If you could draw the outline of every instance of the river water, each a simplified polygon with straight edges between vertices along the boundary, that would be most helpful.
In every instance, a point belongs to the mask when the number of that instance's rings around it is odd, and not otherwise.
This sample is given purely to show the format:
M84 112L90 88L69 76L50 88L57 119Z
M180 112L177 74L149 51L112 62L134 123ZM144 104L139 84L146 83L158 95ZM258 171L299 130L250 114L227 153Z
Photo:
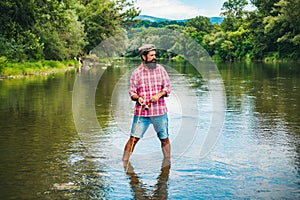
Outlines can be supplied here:
M111 66L100 66L103 72L96 87L82 89L88 84L78 77L93 77L93 70L52 75L47 77L32 77L20 79L0 81L0 181L0 199L300 199L300 156L300 68L298 63L281 63L273 64L251 63L217 63L224 85L224 112L223 121L220 131L214 134L214 145L205 150L206 138L212 136L207 134L214 123L214 103L218 101L208 86L207 81L189 63L160 61L168 70L172 85L173 91L167 101L169 110L169 127L172 150L172 158L170 166L164 163L159 142L151 128L137 146L130 159L130 164L124 167L121 161L123 148L127 139L131 124L133 104L128 97L128 80L131 71L138 63L131 61L120 61ZM90 130L88 125L91 120L83 113L88 110L95 115L99 128ZM80 105L74 104L78 90L82 91ZM87 124L86 129L82 129L76 120L82 121ZM89 95L91 91L95 91L92 100ZM204 156L200 155L203 149L208 153Z

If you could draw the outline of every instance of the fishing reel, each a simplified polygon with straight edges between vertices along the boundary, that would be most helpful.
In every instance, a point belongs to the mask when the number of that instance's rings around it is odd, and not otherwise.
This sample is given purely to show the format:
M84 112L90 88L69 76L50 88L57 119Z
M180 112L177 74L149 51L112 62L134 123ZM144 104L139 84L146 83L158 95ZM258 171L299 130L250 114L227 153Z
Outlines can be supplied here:
M150 105L151 101L152 100L148 101L150 102L144 101L142 105L140 102L140 104L144 110L149 110Z
M150 108L149 104L145 103L147 104L144 104L144 110L149 110L149 106Z
M144 106L144 110L149 110L150 106L151 106L152 100L150 98L149 102L145 102Z

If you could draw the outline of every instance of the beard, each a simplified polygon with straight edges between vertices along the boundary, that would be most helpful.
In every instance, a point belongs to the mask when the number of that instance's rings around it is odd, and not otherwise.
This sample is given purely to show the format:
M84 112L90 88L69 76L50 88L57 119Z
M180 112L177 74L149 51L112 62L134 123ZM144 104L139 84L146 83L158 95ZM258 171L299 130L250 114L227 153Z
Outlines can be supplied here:
M146 61L146 65L150 70L151 68L151 70L156 68L156 59L154 59L150 61Z

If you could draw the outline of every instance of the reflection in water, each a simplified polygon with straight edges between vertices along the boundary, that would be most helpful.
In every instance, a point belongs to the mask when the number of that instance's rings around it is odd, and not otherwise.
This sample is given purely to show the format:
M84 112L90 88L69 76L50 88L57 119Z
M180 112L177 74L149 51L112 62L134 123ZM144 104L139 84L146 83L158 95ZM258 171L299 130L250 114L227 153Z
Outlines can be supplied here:
M134 169L131 174L125 174L121 159L124 145L128 137L133 105L128 96L127 89L122 89L128 85L126 73L137 64L124 61L106 69L100 82L94 100L99 123L104 130L102 135L96 131L90 132L97 135L95 142L99 148L95 150L97 157L91 157L77 134L72 115L72 97L75 74L73 73L16 80L0 80L0 199L135 199L157 199L165 197L169 199L299 199L300 157L300 69L297 63L292 64L284 63L272 65L253 63L222 63L218 65L225 84L227 100L227 107L223 133L214 150L205 159L199 160L199 150L211 119L211 99L206 82L195 71L190 65L166 60L166 64L181 73L181 75L170 73L175 87L180 84L196 93L201 121L197 127L198 133L194 142L179 160L172 159L172 172L167 168L160 169L162 157L159 146L159 141L149 135L141 142L131 160ZM169 104L170 112L170 135L175 139L180 120L179 115L186 110L175 109L178 101L174 104ZM127 107L115 111L119 102L129 103ZM180 146L173 145L172 155ZM91 69L86 76L94 77ZM172 93L170 98L179 99ZM157 150L157 155L152 156L154 150ZM182 133L188 132L185 128ZM115 150L117 145L119 153ZM82 87L87 83L82 82ZM146 152L148 156L143 156Z
M170 161L164 159L162 162L161 168L161 172L157 178L157 182L154 187L154 190L147 188L147 186L141 181L139 176L135 173L134 169L130 162L128 163L124 162L124 166L129 166L128 169L127 173L126 173L130 179L130 183L132 190L134 194L134 199L140 200L153 199L166 200L168 197L168 186L167 181L168 183L170 169L171 165Z

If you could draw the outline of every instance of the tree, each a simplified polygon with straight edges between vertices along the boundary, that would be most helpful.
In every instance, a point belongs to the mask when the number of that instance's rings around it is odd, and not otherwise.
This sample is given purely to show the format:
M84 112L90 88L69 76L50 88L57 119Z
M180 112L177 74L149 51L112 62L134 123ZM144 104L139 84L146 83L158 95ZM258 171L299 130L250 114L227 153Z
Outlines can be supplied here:
M227 40L231 42L232 46L230 50L234 53L231 53L230 55L230 60L232 61L237 59L240 60L251 57L251 52L253 48L253 45L252 36L249 30L242 27L241 27L236 31L227 33Z
M242 25L244 21L244 17L245 17L247 12L245 11L244 10L245 6L249 4L248 3L247 0L229 0L225 2L224 1L222 8L220 9L224 11L220 14L225 17L224 21L222 22L221 27L226 31L235 31Z
M44 58L49 59L58 60L71 59L78 54L78 53L86 43L84 39L85 37L84 28L83 24L79 20L76 11L76 6L79 6L75 2L69 1L53 0L44 2L41 7L36 7L36 22L32 29L41 37L41 41L44 45Z
M0 31L0 37L1 45L0 52L1 56L5 56L11 60L15 60L17 61L32 58L39 59L42 55L43 44L40 43L40 38L30 29L35 22L34 1L32 0L24 0L16 1L10 0L0 1L0 20L1 26Z
M133 1L125 0L30 0L2 0L0 3L0 21L1 25L0 30L0 54L12 60L19 61L31 59L47 59L58 60L71 59L83 50L89 51L104 39L111 36L132 23L134 17L138 14L138 10L134 8Z
M197 17L190 19L186 22L186 27L185 25L184 33L185 33L191 37L200 44L203 45L203 39L204 35L209 33L212 31L213 27L213 26L210 22L209 18L201 16L197 16Z
M247 4L248 6L248 4L247 0L229 0L225 2L224 1L222 8L220 9L225 11L221 13L223 16L238 19L243 18L243 17L245 14L244 9Z
M84 49L87 53L88 52L98 45L103 40L118 33L122 30L122 26L126 26L134 17L138 15L139 11L135 9L132 2L124 0L111 1L109 0L91 0L84 4L85 8L79 15L85 26L85 31L87 35L87 39L88 43Z
M186 26L189 27L194 27L197 32L203 32L208 33L212 31L213 27L213 26L210 22L209 18L201 16L197 16L197 17L190 19L186 22Z
M276 39L277 46L279 54L279 57L290 57L294 59L300 58L300 51L299 53L300 45L300 24L299 20L294 20L300 17L300 0L281 0L274 4L272 12L279 13L274 16L268 16L264 18L264 22L265 26L264 32L266 35L270 35Z
M216 27L218 28L211 33L206 35L205 35L203 39L204 43L204 48L207 50L210 55L217 59L227 60L227 55L223 54L227 52L221 52L221 47L222 43L226 40L226 33L218 27Z
M300 4L299 0L251 0L252 3L257 7L257 11L253 13L250 22L249 28L254 36L253 39L254 43L254 47L253 52L255 57L262 58L267 56L272 57L275 59L284 58L294 59L296 60L300 58L299 47L299 41L300 37L299 32L299 26L300 28L299 20L294 20L299 18L300 12Z
M274 4L278 2L280 0L250 0L250 1L257 9L258 10L257 15L262 16L276 15L279 13L272 12L271 14L271 12L273 9Z

